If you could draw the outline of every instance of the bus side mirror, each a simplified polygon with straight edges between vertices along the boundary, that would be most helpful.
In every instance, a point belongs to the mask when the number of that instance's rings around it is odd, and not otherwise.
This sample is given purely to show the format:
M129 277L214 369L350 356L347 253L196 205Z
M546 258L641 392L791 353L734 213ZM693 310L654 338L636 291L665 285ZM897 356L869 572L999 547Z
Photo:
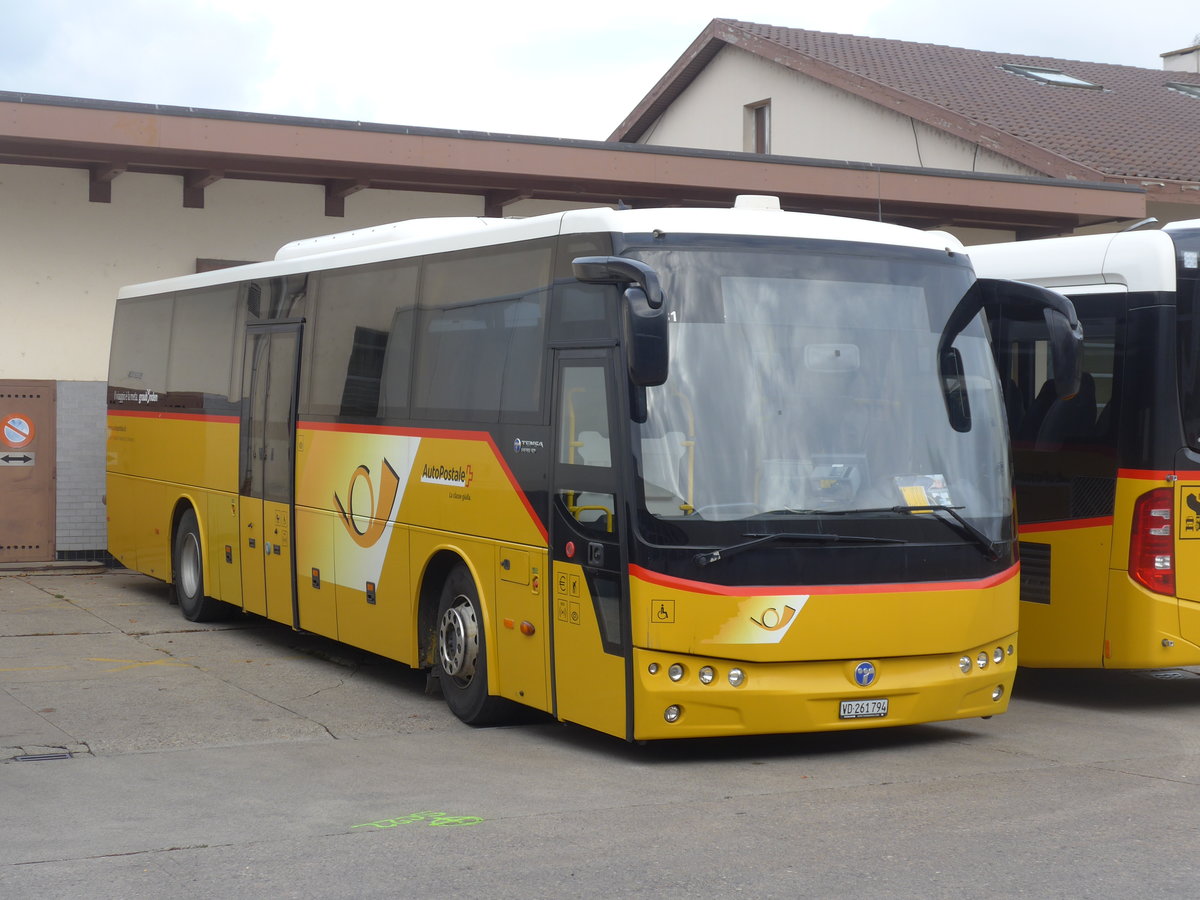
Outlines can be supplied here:
M1077 319L1073 321L1057 309L1046 308L1044 312L1045 321L1049 334L1049 344L1053 367L1055 383L1059 397L1065 399L1075 396L1080 391L1082 375L1082 349L1083 335L1081 326ZM1072 305L1071 313L1075 313Z
M641 387L661 385L667 380L669 360L669 345L667 313L663 306L663 294L658 277L652 268L638 261L620 257L582 257L574 260L572 265L575 278L586 283L625 285L620 316L622 341L626 351L629 379L634 386Z
M988 306L997 305L1002 314L1017 319L1031 320L1041 313L1047 328L1052 369L1058 397L1066 399L1078 393L1082 379L1083 355L1083 331L1073 303L1062 294L1034 284L996 279L978 279L976 283Z

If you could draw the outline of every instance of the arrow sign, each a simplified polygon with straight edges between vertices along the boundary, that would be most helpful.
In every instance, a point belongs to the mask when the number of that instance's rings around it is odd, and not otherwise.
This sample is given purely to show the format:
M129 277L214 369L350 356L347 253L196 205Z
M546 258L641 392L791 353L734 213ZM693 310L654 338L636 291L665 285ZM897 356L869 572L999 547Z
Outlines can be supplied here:
M16 454L8 453L0 456L0 465L31 466L35 464L35 454L31 453Z

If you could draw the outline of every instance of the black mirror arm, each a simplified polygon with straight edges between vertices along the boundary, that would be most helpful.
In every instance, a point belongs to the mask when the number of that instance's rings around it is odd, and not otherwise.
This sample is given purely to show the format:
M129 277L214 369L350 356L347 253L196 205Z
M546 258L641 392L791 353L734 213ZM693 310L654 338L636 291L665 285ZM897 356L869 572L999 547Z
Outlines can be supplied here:
M663 293L657 273L649 266L639 261L623 257L580 257L573 260L572 267L574 276L581 282L590 283L627 285L636 284L642 288L645 293L647 302L651 309L661 309L663 301Z

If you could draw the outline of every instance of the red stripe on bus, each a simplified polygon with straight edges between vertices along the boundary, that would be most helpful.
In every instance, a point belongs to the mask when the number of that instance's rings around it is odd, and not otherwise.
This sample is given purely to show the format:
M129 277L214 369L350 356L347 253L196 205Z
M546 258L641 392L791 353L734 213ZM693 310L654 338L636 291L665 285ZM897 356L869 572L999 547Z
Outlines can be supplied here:
M298 423L297 430L304 429L318 431L365 434L373 434L466 440L488 440L495 450L494 441L488 432L469 430L439 429L392 426L365 425L302 421Z
M973 590L992 588L1017 577L1020 566L1014 565L1000 573L982 579L967 581L856 585L780 586L725 586L689 580L654 572L637 565L629 565L630 576L658 586L712 595L733 596L785 596L797 594L821 595L832 594L911 593L930 591Z
M410 428L395 426L351 425L336 423L312 422L299 422L297 431L304 429L318 431L364 434L373 434L459 440L472 440L486 442L534 524L542 539L548 543L548 530L537 514L524 491L501 454L491 434L487 432L464 430Z
M1155 480L1164 482L1178 474L1185 475L1189 473L1178 473L1173 470L1152 470L1130 469L1118 469L1118 477L1137 480ZM1200 472L1196 472L1195 475L1200 476Z
M241 421L239 416L198 413L191 413L176 411L172 412L148 410L134 410L108 409L108 415L115 417L125 417L196 422L202 422L232 424L237 424Z
M1111 527L1113 523L1113 516L1084 519L1060 520L1046 522L1023 524L1018 527L1019 534L1048 532L1049 531L1063 531L1097 527Z

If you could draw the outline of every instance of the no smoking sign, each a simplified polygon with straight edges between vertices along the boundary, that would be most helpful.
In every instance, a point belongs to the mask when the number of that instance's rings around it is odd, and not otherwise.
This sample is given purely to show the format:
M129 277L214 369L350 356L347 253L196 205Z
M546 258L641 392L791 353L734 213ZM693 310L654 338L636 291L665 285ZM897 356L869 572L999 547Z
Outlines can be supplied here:
M20 449L26 447L34 440L35 430L31 419L24 415L18 414L11 414L4 417L0 437L7 446L13 449Z

